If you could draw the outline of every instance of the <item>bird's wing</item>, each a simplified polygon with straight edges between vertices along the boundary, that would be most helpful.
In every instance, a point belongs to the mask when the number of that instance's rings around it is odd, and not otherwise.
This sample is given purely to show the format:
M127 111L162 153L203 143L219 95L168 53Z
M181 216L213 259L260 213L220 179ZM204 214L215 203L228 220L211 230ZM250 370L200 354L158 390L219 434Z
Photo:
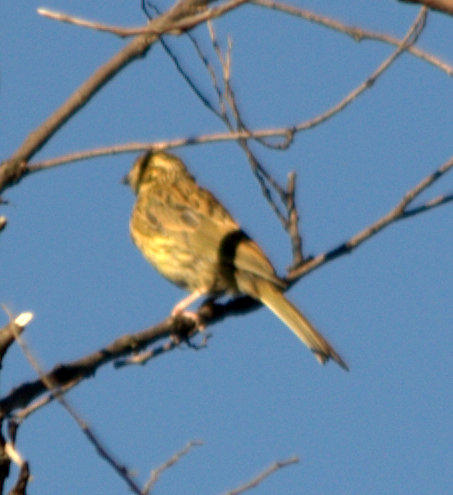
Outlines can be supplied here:
M199 188L195 191L183 187L173 186L170 194L156 194L148 195L146 214L148 220L156 225L165 234L188 244L191 250L198 253L203 257L214 263L218 261L226 265L230 265L236 269L265 279L282 288L286 286L285 282L278 278L272 265L260 247L242 231L239 225L217 199L207 190Z
M286 288L286 283L279 278L276 274L273 266L261 248L250 238L247 237L238 244L234 260L235 267L241 271L244 271L269 281L281 288Z
M215 263L222 239L228 232L239 229L238 225L227 211L208 191L201 189L194 191L183 183L179 186L173 185L171 191L167 190L156 191L152 194L146 194L146 204L143 212L156 233L164 237L173 238L177 242L184 242L192 252L197 253Z

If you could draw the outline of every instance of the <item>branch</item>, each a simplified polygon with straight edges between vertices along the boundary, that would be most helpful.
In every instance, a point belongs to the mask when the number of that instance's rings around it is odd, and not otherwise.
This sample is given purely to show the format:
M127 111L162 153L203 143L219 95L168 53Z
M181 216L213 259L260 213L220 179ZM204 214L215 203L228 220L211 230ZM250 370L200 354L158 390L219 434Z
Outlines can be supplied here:
M163 48L175 66L177 71L188 85L204 106L210 110L215 115L222 120L222 114L214 106L210 101L208 97L204 95L201 89L197 87L197 85L176 55L168 43L161 36L160 41ZM186 32L186 35L194 47L203 64L210 74L214 79L214 86L218 95L222 94L217 86L215 79L215 73L206 57L203 53L196 39L190 32ZM148 18L152 20L152 15L149 13L148 8L160 15L161 13L157 7L150 2L143 1L143 9ZM208 25L210 25L210 21L208 21Z
M426 9L421 9L417 18L395 52L382 63L368 78L333 107L320 115L314 118L289 127L268 129L253 131L243 128L233 131L230 123L230 132L199 136L194 138L180 138L169 141L154 143L132 143L73 153L27 166L24 161L16 172L7 171L10 162L6 162L0 168L0 192L6 183L2 182L2 168L4 181L7 176L12 180L17 180L25 174L67 163L88 158L125 152L140 151L152 149L159 150L203 143L229 141L233 140L262 139L270 137L282 137L287 141L297 132L310 129L329 119L348 105L360 94L372 86L383 72L406 50L414 43L420 34L426 19ZM156 22L152 19L151 23Z
M24 312L8 323L7 325L0 329L0 368L4 356L6 352L10 346L16 339L16 335L20 335L24 330L26 326L30 323L33 318L33 314L30 312Z
M296 457L292 457L282 461L277 461L275 462L265 470L250 481L241 486L237 488L224 493L223 495L239 495L251 489L256 487L265 479L277 471L282 469L288 466L299 462L299 459Z
M117 339L107 346L93 353L72 362L55 366L54 369L33 381L24 383L11 391L7 396L0 399L0 416L4 417L16 409L28 406L33 399L49 391L48 383L53 388L58 387L61 394L76 385L82 380L93 376L99 367L121 357L138 351L160 340L174 334L189 333L193 327L193 321L181 318L179 319L169 318L163 322L153 327L134 334L125 335ZM173 349L176 344L168 348Z
M344 33L359 42L363 40L371 40L378 41L397 46L401 45L401 39L390 35L367 30L346 24L337 20L323 15L317 14L311 11L272 0L252 0L254 4L302 18L310 22L316 23L333 30ZM453 67L444 61L433 55L415 46L410 46L406 50L413 55L433 65L439 69L445 72L450 76L453 76Z
M295 203L295 188L296 176L295 172L288 173L288 181L286 199L286 206L288 213L288 220L287 231L290 237L292 250L292 267L300 266L304 261L303 250L303 246L302 237L299 231L299 215Z
M31 475L29 470L29 466L28 462L25 462L21 465L18 477L16 483L12 489L9 493L9 495L25 495L27 486L31 478Z
M102 156L153 150L157 151L201 144L221 142L236 141L243 139L255 139L273 137L287 137L293 127L288 128L276 128L256 130L257 131L246 130L208 134L187 138L187 137L155 142L137 142L103 147L70 153L62 156L33 163L29 163L25 168L26 170L23 175L32 173L66 164Z
M371 87L377 80L390 66L400 56L411 46L415 43L423 30L425 26L428 10L422 6L415 20L395 51L386 59L380 65L371 75L356 88L349 93L346 97L330 109L317 117L309 121L301 123L295 126L295 131L299 131L315 127L341 111L345 108L362 93Z
M58 396L59 401L74 420L87 438L89 442L93 445L100 457L108 463L119 476L122 479L126 482L132 492L138 495L142 495L142 491L138 485L134 480L128 468L117 460L113 456L100 441L88 425L65 400L62 396Z
M60 393L73 387L83 380L94 375L97 369L101 366L132 353L136 353L162 339L177 335L189 338L196 334L192 319L169 317L160 324L137 333L120 337L104 348L78 360L57 366L41 379L23 384L12 390L0 400L0 416L4 417L17 409L27 407L33 399L48 391L44 381L48 380L56 386L60 387ZM318 255L297 268L290 271L286 279L292 283L330 261L349 253L392 223L430 210L453 200L453 194L444 195L412 208L408 208L419 195L453 168L453 156L433 173L425 178L405 194L399 203L383 217L332 250ZM211 301L205 302L198 310L198 316L205 326L212 325L227 316L247 313L261 307L257 301L245 296L221 304ZM171 340L152 353L151 357L156 357L175 348L179 341Z
M406 50L415 42L422 30L426 19L426 9L422 9L413 24L395 52L382 63L368 78L333 107L316 117L293 126L252 131L243 128L233 131L231 123L229 123L230 132L224 133L218 133L190 138L179 138L162 142L152 143L132 143L121 145L117 145L78 152L33 164L27 165L23 163L19 176L15 180L24 175L30 173L75 161L111 154L142 151L153 149L160 150L204 143L231 141L238 141L250 139L261 139L271 137L283 137L286 141L297 132L310 129L329 119L339 112L352 102L356 97L374 84L380 75ZM0 167L0 192L2 189L2 167Z
M406 193L398 204L385 215L381 218L355 235L346 242L327 252L318 255L296 269L292 270L288 277L288 281L294 281L307 274L318 267L343 255L351 252L363 243L394 222L414 216L445 204L453 200L453 194L449 194L438 197L423 204L409 209L408 208L417 197L430 186L453 168L453 156L434 172L422 180L413 188Z
M209 19L217 17L245 3L248 0L230 0L215 8L208 8L200 12L200 0L181 0L163 14L148 23L145 34L137 36L107 62L97 70L69 97L67 101L36 129L29 134L22 144L11 157L0 165L0 192L13 183L19 180L27 171L26 162L43 147L50 138L106 84L125 67L137 58L145 56L148 51L161 35L167 33L178 35Z
M18 478L14 486L9 493L9 495L25 495L27 486L29 481L31 477L28 462L23 460L23 459L12 443L6 442L4 445L4 451L7 456L19 467L19 473Z
M142 492L143 495L148 495L151 491L157 482L162 473L176 464L183 456L187 455L192 448L196 446L201 446L203 442L196 440L188 442L184 448L177 452L166 461L160 466L152 471L149 480L146 482Z
M77 424L102 459L106 461L114 470L128 485L131 490L138 495L142 495L141 490L132 478L127 468L116 460L112 454L108 452L106 448L88 425L63 396L57 384L52 381L52 377L45 374L31 351L26 343L20 335L21 326L17 324L11 330L17 343L20 347L26 358L38 375L40 380L51 396L59 402ZM15 450L13 444L5 443L5 451L8 456L21 467L21 472L16 486L13 493L19 495L24 493L28 481L29 475L28 465L24 463L19 455ZM10 422L13 440L15 439L17 427L19 423L15 421ZM24 314L14 320L20 322L23 320L28 322L31 318L30 314Z
M181 334L191 337L197 333L193 328L193 320L168 318L161 323L138 333L121 336L106 347L78 360L57 366L42 378L23 384L12 390L0 400L0 415L3 417L15 410L29 405L33 399L43 394L48 390L44 382L47 380L60 388L60 393L67 391L84 379L93 376L99 367L129 354L138 352L162 339ZM289 273L287 279L293 283L310 272L324 264L350 252L367 240L395 221L411 217L419 213L424 212L453 200L453 194L443 196L412 209L407 209L410 203L423 191L453 167L453 157L406 194L403 198L389 213L354 236L348 241L329 251L318 255ZM223 304L208 301L199 308L198 314L205 327L213 324L227 316L237 314L243 314L256 309L261 305L250 297L240 297ZM158 356L175 348L178 342L171 340L147 357L149 358ZM33 406L25 412L24 416L37 409ZM50 399L42 399L40 406L48 403Z
M142 27L134 28L125 28L114 26L108 26L104 24L92 21L90 21L74 16L44 8L38 8L37 13L50 19L83 27L85 27L103 32L108 32L116 35L120 37L126 37L134 35L143 34L146 32L146 28Z

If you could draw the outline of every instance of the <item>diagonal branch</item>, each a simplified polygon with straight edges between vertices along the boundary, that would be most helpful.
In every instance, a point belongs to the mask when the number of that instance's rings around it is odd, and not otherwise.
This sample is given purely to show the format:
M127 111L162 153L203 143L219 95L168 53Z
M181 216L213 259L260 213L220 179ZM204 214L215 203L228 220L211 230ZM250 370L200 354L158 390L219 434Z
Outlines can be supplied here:
M378 67L369 77L353 90L343 99L327 111L311 120L299 124L295 126L295 130L299 131L314 127L322 123L341 111L345 108L362 93L371 87L384 72L411 46L415 43L423 30L424 29L428 13L428 9L422 7L413 23L407 33L401 41L396 50L386 59Z
M88 439L102 459L104 459L127 484L132 491L138 495L143 495L139 487L132 478L128 469L113 457L88 425L63 396L57 384L53 382L51 377L45 374L26 343L22 338L20 334L23 329L20 324L16 323L21 321L28 322L31 318L31 314L23 314L16 318L14 322L16 326L13 326L11 330L14 335L16 341L28 361L39 377L51 396L59 402L77 424L81 430ZM19 422L14 422L14 433L16 430ZM26 480L28 480L28 465L23 475L27 474Z
M84 357L69 363L57 365L52 370L36 380L24 383L11 391L7 396L0 399L0 418L8 415L15 409L26 407L35 398L48 392L48 383L54 387L62 388L61 392L65 392L76 385L82 380L93 376L98 368L119 358L138 351L160 340L176 333L189 333L194 324L191 320L168 318L161 323L153 327L134 334L127 334L117 339L107 346ZM169 348L174 348L175 344Z
M339 32L344 33L359 42L363 40L369 40L378 41L399 47L401 40L391 35L368 30L354 26L346 24L335 19L295 6L272 0L252 0L254 4L301 18ZM438 57L415 46L410 46L407 50L409 53L433 65L444 72L449 76L453 76L453 67ZM453 0L445 0L450 2Z
M27 171L26 162L44 146L49 139L107 83L125 67L133 61L145 55L162 34L169 33L178 35L209 19L217 17L245 3L248 0L230 0L215 8L207 8L200 12L200 0L180 0L170 9L148 23L146 33L136 37L89 77L51 116L28 135L24 141L11 157L0 165L0 192L7 186L21 178Z
M125 28L114 26L110 26L97 22L84 19L61 12L57 12L46 8L38 8L37 13L50 19L58 21L92 29L103 32L107 32L120 37L126 37L145 33L146 28L142 27L136 28Z
M158 150L212 142L237 141L252 139L258 140L270 137L282 137L287 141L293 137L295 133L313 128L332 117L347 106L364 91L373 85L383 72L406 50L414 43L420 34L425 22L427 9L422 8L419 14L408 32L394 53L383 62L368 78L333 107L314 118L288 127L256 130L252 131L243 127L233 131L231 121L228 125L230 132L205 135L189 138L181 138L155 143L132 143L72 153L65 156L47 160L31 165L22 164L22 169L16 167L15 174L19 176L71 162L111 154L141 151L153 149ZM0 166L0 193L5 184L2 175L2 166Z
M196 446L200 446L204 443L198 440L194 440L189 442L180 450L174 454L166 461L151 472L149 479L145 484L142 490L142 495L148 495L152 490L156 484L163 472L174 466L183 456L187 455L192 448Z
M92 377L101 366L133 353L137 352L163 339L169 341L151 356L156 357L175 348L177 344L174 339L168 340L170 336L179 335L190 337L197 333L193 328L193 321L182 318L175 319L170 317L159 324L137 333L124 335L105 347L76 361L59 365L39 379L24 383L13 389L0 400L0 418L9 415L15 410L26 407L36 398L49 391L45 384L47 380L59 388L60 393L65 392L87 378ZM427 202L422 205L409 208L412 203L419 195L453 168L453 156L434 172L418 183L415 187L408 191L392 210L377 221L356 234L350 239L330 251L318 255L290 272L287 278L292 283L330 261L351 252L383 229L396 221L411 217L452 201L453 193ZM205 326L212 325L228 316L247 313L260 307L259 303L248 297L240 297L223 304L207 301L198 309L198 315ZM45 399L43 405L49 402Z
M449 194L436 198L421 205L407 209L411 204L419 195L453 168L453 156L434 172L422 180L413 188L406 193L398 204L385 215L372 224L356 234L346 242L327 252L318 255L296 269L292 270L287 279L291 281L296 280L322 265L352 251L358 247L364 242L391 224L399 220L411 217L447 203L453 200L453 194Z
M262 472L254 478L248 482L237 488L224 493L223 495L239 495L251 489L256 487L263 481L268 477L277 471L286 467L290 465L298 463L299 459L296 457L292 457L285 460L275 462Z

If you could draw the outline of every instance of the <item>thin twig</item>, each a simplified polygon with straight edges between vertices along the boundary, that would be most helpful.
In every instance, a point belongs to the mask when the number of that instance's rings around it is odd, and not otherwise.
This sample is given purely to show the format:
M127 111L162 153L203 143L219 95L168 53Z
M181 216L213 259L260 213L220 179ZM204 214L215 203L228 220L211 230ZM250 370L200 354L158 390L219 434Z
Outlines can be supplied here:
M443 205L449 202L453 201L453 193L442 195L432 199L421 205L419 205L410 209L405 210L403 214L401 215L401 219L416 215L438 206Z
M10 322L5 326L0 329L0 369L3 358L5 354L8 349L16 339L16 335L20 335L24 330L26 326L30 323L33 318L33 313L29 312L25 312L13 319L10 313L5 306L3 308L10 318Z
M15 338L22 351L33 368L46 388L75 421L81 430L95 448L101 458L105 460L127 484L132 491L138 495L142 495L140 487L135 482L132 478L127 468L116 460L107 450L88 425L63 396L58 384L53 381L49 375L44 372L26 343L20 335L19 332L15 332Z
M7 187L21 179L27 172L26 164L66 122L70 118L74 115L105 85L116 75L129 64L138 58L145 56L151 47L163 34L168 33L178 35L210 19L218 17L245 4L249 0L228 0L219 6L212 8L200 9L200 0L179 0L176 4L160 16L147 24L145 33L135 37L124 47L108 61L100 67L51 115L25 138L23 142L10 158L0 164L0 193Z
M411 217L423 213L452 201L452 193L436 198L421 205L408 209L411 204L419 195L453 168L453 156L434 172L420 181L416 186L407 192L394 208L393 208L385 215L369 226L357 233L348 240L330 251L320 254L311 259L300 267L291 271L288 276L288 280L292 281L296 280L322 265L352 251L383 229L396 221Z
M10 491L8 495L26 495L26 490L28 483L32 477L30 473L29 466L28 462L24 462L20 469L18 477L15 485Z
M173 62L176 68L180 74L189 86L194 93L195 93L202 103L205 106L213 113L217 116L221 118L222 115L196 85L190 76L184 69L178 59L172 51L169 45L161 37L160 42L167 54Z
M292 253L292 268L302 264L304 260L303 251L303 246L302 237L299 230L299 216L298 211L295 205L296 175L294 171L288 174L286 206L288 213L288 222L287 231L291 239Z
M218 117L221 118L221 114L197 86L189 74L183 67L180 61L163 37L161 37L160 42L164 50L167 54L174 64L178 72L201 102L207 108ZM190 32L185 33L189 38L194 46L199 49L199 47L195 39ZM161 14L160 10L150 2L146 2L157 14ZM150 14L145 10L146 15L151 19Z
M344 33L352 38L356 41L369 40L378 41L396 46L401 45L401 40L391 35L380 33L349 25L334 19L313 12L305 9L272 0L251 0L254 4L302 18L310 22L313 22L334 30ZM453 76L453 67L444 61L433 55L415 46L410 46L406 50L411 54L433 65L439 69L445 72L450 76Z
M236 141L240 139L253 139L261 137L282 137L286 136L288 132L288 128L275 128L252 131L245 131L223 132L202 135L189 138L187 137L155 142L139 142L120 144L75 152L70 153L53 158L36 162L30 162L26 167L26 174L32 173L75 162L104 156L152 150L158 151L168 149L173 149L201 144Z
M403 51L408 49L411 43L415 42L420 33L426 19L426 9L422 8L414 23L396 51L381 64L378 69L361 84L333 107L314 118L290 127L267 129L253 131L241 129L224 133L218 133L190 138L179 138L163 142L151 143L131 143L123 145L117 145L85 151L78 152L28 165L22 173L30 173L71 162L105 155L153 149L158 150L174 148L190 145L213 142L219 142L246 139L251 139L271 137L287 137L301 131L309 129L327 120L347 106L360 94L375 83L377 79Z
M295 464L299 462L299 457L292 457L285 460L275 462L262 472L250 481L244 484L237 488L224 493L223 495L239 495L251 489L256 487L264 480L271 475L277 471L282 469L290 465Z
M146 27L124 28L117 26L109 26L99 22L91 21L75 16L45 8L38 8L37 13L45 17L50 19L75 25L81 27L85 27L103 32L107 32L124 38L125 37L142 34L146 33Z
M212 45L222 68L223 80L225 90L222 96L222 100L226 101L231 111L234 124L226 111L222 120L231 132L238 131L245 131L249 132L240 114L238 106L231 83L231 62L232 42L228 39L228 46L224 56L217 39L212 23L208 23L208 27ZM274 213L283 225L285 229L288 227L288 221L286 215L282 212L273 198L272 190L276 192L280 199L284 202L286 198L286 192L268 172L252 151L246 139L239 138L238 142L246 154L255 177L260 185L263 196L267 201Z
M148 495L155 485L160 477L163 473L174 465L184 456L188 454L190 450L194 447L203 445L203 442L199 440L195 440L187 443L182 449L171 456L170 458L157 468L152 470L149 479L144 486L142 491L143 495Z
M397 48L389 57L385 59L373 73L358 86L354 89L344 98L335 105L325 112L314 118L294 126L295 131L300 131L313 128L329 119L344 109L361 94L372 87L379 77L411 46L415 43L423 30L425 25L428 13L428 9L422 6L415 20Z

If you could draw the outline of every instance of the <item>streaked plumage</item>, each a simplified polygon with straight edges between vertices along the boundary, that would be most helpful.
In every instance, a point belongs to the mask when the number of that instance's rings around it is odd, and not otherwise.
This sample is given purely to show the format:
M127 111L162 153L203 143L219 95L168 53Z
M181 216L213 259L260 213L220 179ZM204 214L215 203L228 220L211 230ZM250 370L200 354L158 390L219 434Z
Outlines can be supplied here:
M286 299L283 292L287 284L277 276L272 265L260 247L243 232L239 225L217 199L208 191L199 186L178 157L165 152L147 152L137 159L127 177L127 181L137 197L130 223L131 238L148 261L164 276L179 286L189 291L191 295L175 307L177 313L195 299L203 295L239 294L244 293L262 302L282 320L314 353L321 364L330 358L347 370L347 365L328 342L316 330L293 304Z

